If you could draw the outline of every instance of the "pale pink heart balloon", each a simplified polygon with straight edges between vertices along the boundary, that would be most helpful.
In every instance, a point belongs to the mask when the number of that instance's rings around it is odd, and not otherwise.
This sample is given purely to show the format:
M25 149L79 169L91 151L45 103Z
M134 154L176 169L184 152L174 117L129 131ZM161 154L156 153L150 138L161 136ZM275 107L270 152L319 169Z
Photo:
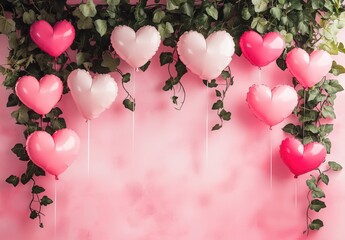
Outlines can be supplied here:
M65 20L57 22L53 27L47 22L43 20L39 20L32 24L30 28L30 35L32 39L40 49L52 56L57 57L69 48L73 42L75 37L75 30L71 23Z
M263 36L254 31L247 31L240 37L240 47L244 56L248 59L250 63L256 66L261 67L265 66L276 60L282 53L285 47L285 43L284 38L280 33L276 32L270 32Z
M298 96L294 88L286 85L279 85L272 89L264 85L252 85L247 94L247 102L250 108L256 117L264 122L271 127L281 122L290 115L298 103Z
M38 81L35 77L29 76L25 76L20 78L17 82L15 88L16 93L19 98L25 105L39 114L46 114L50 112L60 99L63 91L63 84L61 80L57 76L53 75L46 75Z
M47 172L53 175L58 179L58 176L67 169L76 158L77 158L79 150L80 140L77 134L73 130L67 129L63 129L55 132L52 136L44 131L37 131L31 134L28 138L26 143L26 147L28 154L30 158L35 164L43 169Z
M116 26L111 35L111 43L114 49L118 55L132 67L137 69L147 63L156 53L160 45L161 39L160 35L156 28L152 26L143 26L136 32L131 28L127 26Z
M309 143L304 146L299 140L292 137L284 139L280 146L280 153L281 157L284 162L295 176L296 177L300 175L311 171L319 167L324 161L327 153L325 148L322 144L315 142Z
M323 77L328 73L331 68L332 64L332 59L329 53L325 52L327 51L319 50L313 51L309 56L307 52L300 48L294 48L287 54L286 61L287 67L291 73L305 89L313 86L322 80Z
M184 33L180 38L177 45L177 49L181 60L193 73L197 75L202 79L209 80L217 78L221 73L230 63L235 50L235 45L233 39L230 34L225 31L218 31L214 32L208 36L206 40L203 35L195 31L190 31Z
M68 77L67 82L73 98L79 110L83 117L89 120L96 118L104 111L110 107L115 100L117 96L118 89L117 84L113 78L108 74L102 74L96 75L93 79L89 72L79 69L75 69L77 70L72 71Z

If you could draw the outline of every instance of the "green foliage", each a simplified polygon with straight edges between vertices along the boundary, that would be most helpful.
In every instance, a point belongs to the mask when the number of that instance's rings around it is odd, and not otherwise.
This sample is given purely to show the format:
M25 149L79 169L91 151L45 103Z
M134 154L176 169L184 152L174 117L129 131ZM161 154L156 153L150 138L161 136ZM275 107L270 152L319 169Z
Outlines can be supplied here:
M131 80L131 74L122 72L120 68L121 61L112 48L110 42L110 36L113 28L119 25L127 25L136 30L145 25L156 26L161 36L164 48L159 58L161 66L167 69L169 76L162 80L162 90L172 92L171 100L176 109L181 109L186 99L186 93L183 83L187 68L179 58L176 49L178 39L184 32L192 30L200 32L206 37L211 33L218 30L224 30L230 33L236 44L236 54L242 54L237 42L243 32L251 28L262 34L272 31L278 31L283 35L286 42L286 49L276 62L281 69L286 70L285 60L287 52L296 46L310 52L317 48L326 50L331 54L345 53L344 44L337 41L336 35L345 24L345 10L340 1L317 1L277 0L211 1L167 0L165 6L157 1L153 4L148 5L146 0L133 4L125 0L103 0L104 4L97 5L91 0L87 0L75 5L68 5L65 0L53 1L37 1L17 0L3 0L0 5L0 32L9 36L10 53L7 64L0 67L0 71L5 77L3 85L13 92L9 94L7 106L14 108L11 114L15 122L25 128L23 134L25 138L35 131L43 130L51 134L58 130L67 127L60 108L55 108L43 117L21 103L13 90L20 76L31 75L39 79L46 74L55 74L64 81L64 93L68 93L67 78L70 72L77 68L85 69L97 73L117 72L122 76L121 85L126 94L122 105L133 112L137 103L127 87ZM312 88L298 90L300 101L294 112L299 122L286 124L283 130L299 139L305 144L315 141L323 144L329 154L332 145L328 136L333 130L333 125L322 120L335 118L334 103L337 94L344 90L337 80L325 79ZM29 38L30 24L39 19L43 19L52 24L63 19L70 21L76 29L76 38L70 49L76 51L76 60L71 60L66 52L56 59L42 52ZM216 101L209 105L219 118L219 122L213 126L211 130L217 130L223 127L223 122L231 120L231 112L225 109L227 105L226 98L229 87L233 85L234 78L228 68L216 79L202 82L215 94ZM40 197L42 189L35 184L35 178L46 174L30 160L22 143L18 143L12 148L12 152L27 165L25 172L18 176L12 175L5 180L14 187L21 183L25 185L31 181L33 185L32 194L40 204L40 207L53 203L47 196ZM324 198L325 194L318 184L329 184L329 176L320 171L319 177L308 179L307 185L313 198L307 209L318 211L326 206L319 198ZM34 209L31 201L30 206L30 218L39 220L39 225L43 228L41 208ZM330 73L336 76L345 73L345 68L334 61ZM308 220L308 229L320 229L323 225L322 221L318 219L312 221ZM335 162L329 162L329 170L338 171L343 168ZM150 65L149 61L139 69L145 72ZM296 81L293 81L296 88L300 89Z

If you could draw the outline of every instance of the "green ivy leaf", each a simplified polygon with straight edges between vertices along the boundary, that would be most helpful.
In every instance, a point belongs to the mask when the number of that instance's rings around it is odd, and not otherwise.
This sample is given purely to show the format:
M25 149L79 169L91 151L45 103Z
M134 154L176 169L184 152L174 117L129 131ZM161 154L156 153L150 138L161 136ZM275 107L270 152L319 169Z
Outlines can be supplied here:
M316 187L312 190L311 194L312 192L312 197L315 198L324 198L325 196L325 194L321 188L317 187Z
M29 122L29 118L28 111L29 110L26 106L22 105L19 109L12 112L11 115L18 123L23 124L27 123Z
M281 19L281 13L282 15L281 8L277 7L272 7L270 10L271 15L275 18L279 20Z
M314 220L309 224L309 228L312 230L319 230L322 226L323 228L323 223L320 219L316 219Z
M164 11L160 9L156 9L154 12L153 19L152 21L155 23L159 23L164 19L165 15L166 15Z
M219 124L215 124L212 128L211 130L213 131L218 130L223 127Z
M45 196L44 195L41 199L40 204L44 206L46 206L53 203L53 202L49 197Z
M108 5L112 6L116 6L120 4L120 0L108 0L106 1Z
M320 178L323 183L327 185L328 185L329 181L329 178L326 174L322 173L321 175L320 173Z
M333 94L343 91L344 89L339 83L337 80L329 80L326 82L328 83L323 85L324 89L328 92L326 93Z
M194 13L194 9L192 5L187 2L186 2L182 4L180 8L182 13L190 17L192 17Z
M217 100L214 104L213 103L212 110L216 110L224 108L223 107L223 101L219 100Z
M211 80L209 83L207 80L203 80L204 85L210 88L214 88L218 86L218 85L215 79Z
M223 109L222 109L220 113L219 114L220 118L226 121L229 121L231 118L231 113Z
M328 155L329 153L330 155L331 145L332 145L330 139L328 138L326 138L322 140L321 142L325 147Z
M342 166L339 164L333 161L329 161L328 164L333 171L338 171L342 170Z
M96 30L100 35L102 37L106 34L107 30L107 22L106 20L98 19L94 21L94 23Z
M126 108L132 111L136 110L135 109L135 103L129 99L125 99L123 102L123 104L125 107Z
M206 8L206 13L215 20L219 19L218 18L218 10L213 6L215 5L212 5Z
M103 67L104 67L108 68L110 72L114 72L116 70L120 63L120 59L118 58L113 58L110 52L108 51L103 55L103 59L101 65Z
M30 160L30 159L24 146L22 145L24 144L17 143L19 144L15 144L15 146L10 150L20 159L18 160L26 161Z
M28 12L24 12L23 15L23 22L26 24L31 25L36 20L36 16L34 11L31 8Z
M173 79L172 77L170 78L169 79L165 81L165 84L162 89L164 91L168 91L173 89L173 85L172 81L173 83Z
M222 95L220 91L219 90L215 90L215 92L217 97L221 97Z
M310 209L315 211L318 212L323 208L326 208L326 206L324 202L317 199L313 199L315 200L312 200L310 205Z
M184 65L180 59L179 58L175 65L176 73L177 71L177 76L180 78L185 74L187 73L187 69L185 65Z
M30 214L30 218L33 219L37 218L38 216L38 215L36 211L37 210L32 210Z
M243 19L245 20L249 20L251 18L251 14L248 8L246 7L245 6L242 10L241 14Z
M160 65L162 66L166 64L172 63L173 61L173 56L171 52L162 52L160 55Z
M161 36L162 40L163 40L170 37L174 31L173 27L170 22L165 22L167 23L162 23L158 24L158 30Z
M333 119L337 118L336 117L336 115L335 115L333 106L324 105L321 112L323 117L325 118L329 117Z
M130 73L127 73L123 75L122 78L122 82L124 83L128 83L130 81L130 77L131 77Z
M46 190L42 187L37 185L34 185L32 188L32 189L31 193L36 194L38 194L43 192Z
M330 71L333 75L338 76L341 74L344 74L345 72L345 67L341 65L340 65L336 63L338 62L334 61L333 60L331 69Z
M152 61L149 61L142 66L140 68L144 73L148 68L151 62Z
M259 13L264 11L267 10L267 5L268 7L269 0L252 0L252 5L253 3L255 12Z
M83 15L83 16L87 18L88 17L94 17L97 13L96 5L94 4L93 0L87 0L87 3L83 4L81 4L79 5L79 9Z
M307 179L306 182L306 184L310 190L315 190L313 189L317 188L316 181L315 177L313 175L311 179Z
M8 19L3 16L0 16L0 33L2 33L8 35L13 32L15 32L16 28L16 24L15 23L12 19Z
M225 3L223 7L223 19L226 20L230 18L231 12L233 5L230 3Z
M300 131L300 127L295 125L291 123L287 124L286 126L284 126L282 130L285 132L290 134L296 136L298 135Z
M9 176L6 180L7 183L12 184L15 188L19 183L19 177L15 176L16 175L13 175Z
M51 125L52 129L56 131L59 130L66 128L66 123L64 118L59 118L55 119L52 119L51 121Z
M20 180L23 185L25 185L29 182L31 178L29 177L28 177L24 172L21 176Z
M178 97L177 96L173 96L172 99L173 103L176 105L177 105L177 101Z

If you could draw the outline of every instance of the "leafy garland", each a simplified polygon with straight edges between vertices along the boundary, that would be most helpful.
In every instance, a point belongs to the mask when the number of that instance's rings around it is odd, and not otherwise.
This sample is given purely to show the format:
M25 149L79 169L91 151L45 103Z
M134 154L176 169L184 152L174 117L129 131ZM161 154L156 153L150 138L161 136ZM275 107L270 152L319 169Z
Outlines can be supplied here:
M114 26L127 25L136 30L145 25L154 25L160 33L164 44L170 51L160 53L160 66L168 65L169 78L164 82L163 91L172 91L172 101L177 109L181 109L186 99L186 93L181 80L187 70L176 53L176 45L179 38L185 31L194 30L206 36L217 30L225 30L233 36L236 44L236 54L241 55L238 41L244 31L253 29L262 34L272 31L278 31L285 37L286 49L276 62L282 70L286 69L285 58L288 51L295 47L300 47L310 52L317 48L326 50L331 54L345 53L345 45L337 42L336 35L345 23L345 11L342 0L317 1L285 0L204 0L200 1L182 0L168 0L163 4L156 0L154 4L148 5L146 0L141 0L136 4L131 4L125 0L106 0L104 4L96 6L92 0L83 1L78 5L68 5L65 0L34 1L30 0L4 0L0 6L0 31L9 37L10 51L7 65L0 66L0 71L5 77L4 86L12 91L8 99L7 107L18 107L11 114L18 124L25 126L24 135L26 139L33 131L44 130L51 134L60 129L66 128L65 120L61 117L62 109L56 108L44 116L39 115L21 103L15 93L14 88L17 81L21 76L30 75L39 79L46 74L54 74L64 81L64 93L68 92L66 81L70 72L78 68L86 69L96 73L107 73L116 71L122 75L122 86L127 95L123 102L124 106L131 111L135 110L135 100L126 86L131 76L119 69L121 59L114 54L110 42L110 35ZM337 92L344 90L336 79L326 79L306 91L293 79L294 87L299 90L300 103L293 113L298 117L299 124L288 124L282 129L301 140L304 144L314 141L322 143L330 154L331 142L327 136L333 131L333 124L323 124L321 119L336 118L333 107ZM76 51L76 61L72 61L66 52L55 59L39 50L29 37L30 25L40 18L52 24L59 20L66 19L72 23L76 30L76 37L71 49ZM42 219L42 207L54 202L44 194L44 188L36 184L35 177L44 176L45 172L30 160L23 144L18 143L11 150L22 161L27 162L27 169L20 177L12 175L5 180L16 187L20 182L24 185L32 181L32 198L30 202L30 218L34 219L38 218L40 227L43 227ZM327 185L330 177L325 173L330 170L338 171L343 168L335 162L328 162L329 168L324 171L318 170L318 176L312 175L306 182L309 189L306 219L308 234L310 230L319 229L324 225L320 219L312 220L309 215L310 210L319 211L327 206L320 199L326 197L320 186L321 182ZM218 80L203 81L208 88L215 88L216 101L212 106L221 120L211 130L221 129L224 121L230 121L231 113L225 109L224 102L228 88L232 85L234 79L229 69L225 69ZM330 72L336 76L345 72L345 68L334 61ZM149 67L149 62L140 69L144 71ZM310 202L310 195L314 199Z

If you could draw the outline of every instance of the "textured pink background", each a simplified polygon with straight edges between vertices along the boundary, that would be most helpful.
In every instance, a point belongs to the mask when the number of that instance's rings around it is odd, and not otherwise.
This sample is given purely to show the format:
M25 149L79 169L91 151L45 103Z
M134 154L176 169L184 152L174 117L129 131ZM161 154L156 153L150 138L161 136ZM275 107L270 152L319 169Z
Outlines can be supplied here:
M285 240L306 239L302 234L305 224L306 194L305 175L295 180L279 157L278 147L285 136L281 130L285 123L279 124L271 131L254 117L248 108L245 99L249 87L255 83L264 83L273 88L276 84L289 84L291 77L288 71L282 72L273 64L262 69L261 82L258 78L258 71L243 58L234 57L231 66L235 80L226 100L226 106L232 113L232 120L217 132L207 131L205 126L212 127L216 120L214 111L209 110L213 94L210 90L208 97L206 90L200 79L189 73L183 79L187 93L186 103L182 111L175 111L170 101L170 94L161 90L167 75L166 67L160 68L158 54L146 73L138 73L135 80L136 86L137 111L134 116L122 107L123 91L121 91L115 104L106 112L91 122L91 144L90 177L87 172L87 124L78 112L69 94L64 96L59 105L63 110L69 128L74 129L81 137L81 150L79 158L61 177L56 183L52 176L41 178L39 183L45 187L48 195L54 198L54 184L57 190L56 203L44 209L45 229L40 229L35 221L29 219L30 186L12 187L3 181L11 174L21 175L25 168L25 163L18 161L10 150L16 142L25 142L22 135L23 127L15 125L9 114L15 109L5 107L9 91L0 89L0 239L13 240L23 239L42 240L58 239L63 240L234 240ZM325 227L318 232L313 232L308 239L317 240L345 240L345 172L332 174L330 184L325 190L327 196L325 200L328 207L316 215L325 222ZM345 164L345 153L343 145L345 141L345 94L341 93L336 101L337 120L334 121L335 129L331 136L333 153L326 158ZM269 177L270 133L273 140L273 188L270 190ZM0 63L4 63L7 52L6 39L1 35ZM344 54L337 57L340 63L345 64ZM295 184L297 184L297 197L295 201ZM343 31L339 37L345 40ZM119 84L119 75L114 75ZM209 113L209 123L205 123Z

